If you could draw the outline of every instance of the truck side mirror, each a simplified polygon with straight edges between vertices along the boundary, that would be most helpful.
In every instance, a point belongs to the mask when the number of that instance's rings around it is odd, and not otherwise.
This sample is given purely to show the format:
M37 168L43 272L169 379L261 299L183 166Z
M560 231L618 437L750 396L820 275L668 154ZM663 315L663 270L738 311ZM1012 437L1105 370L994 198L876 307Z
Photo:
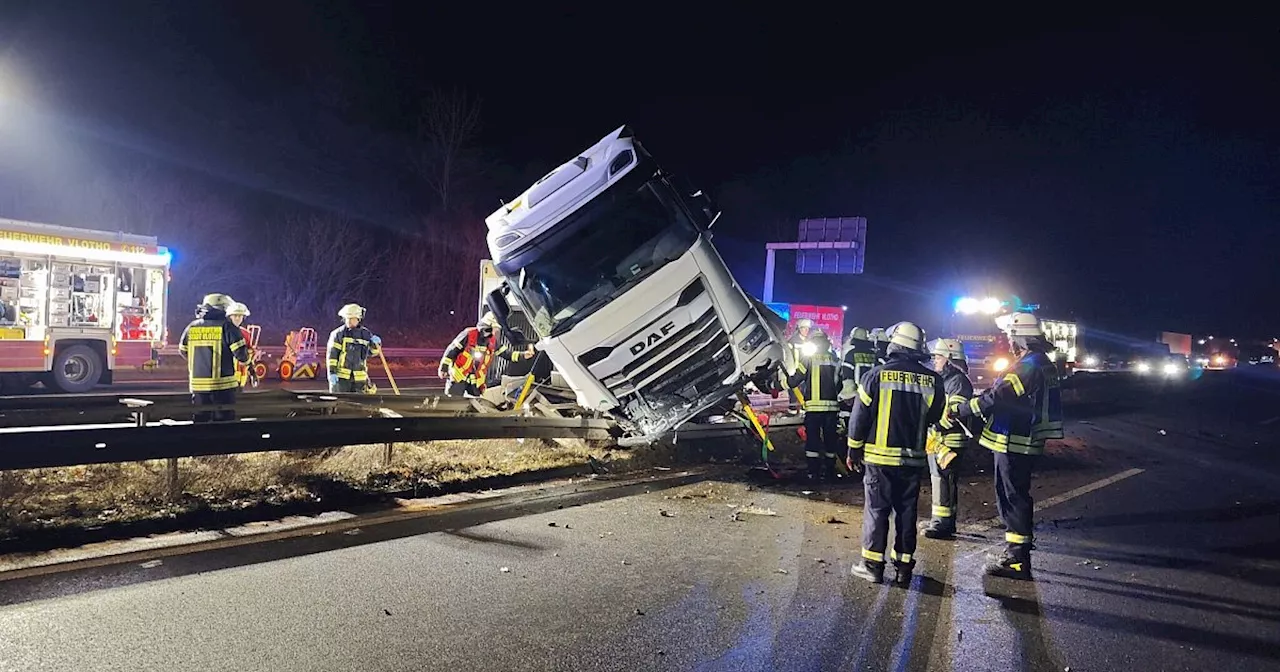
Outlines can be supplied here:
M485 302L487 308L493 313L499 324L504 330L508 329L508 319L510 312L510 308L505 296L505 283L504 285L490 292L486 295Z

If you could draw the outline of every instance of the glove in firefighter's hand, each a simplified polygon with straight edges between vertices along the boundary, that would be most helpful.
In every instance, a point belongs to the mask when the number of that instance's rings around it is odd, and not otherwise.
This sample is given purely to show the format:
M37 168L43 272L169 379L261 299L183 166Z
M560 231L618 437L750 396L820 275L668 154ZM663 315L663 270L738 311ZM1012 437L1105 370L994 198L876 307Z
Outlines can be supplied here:
M448 366L442 364L438 369L437 374L440 379L446 379L448 375Z
M328 374L328 382L331 388L336 387L338 383L339 378L336 373L334 374Z
M863 464L861 451L849 450L846 461L846 465L849 471L855 473L863 473Z

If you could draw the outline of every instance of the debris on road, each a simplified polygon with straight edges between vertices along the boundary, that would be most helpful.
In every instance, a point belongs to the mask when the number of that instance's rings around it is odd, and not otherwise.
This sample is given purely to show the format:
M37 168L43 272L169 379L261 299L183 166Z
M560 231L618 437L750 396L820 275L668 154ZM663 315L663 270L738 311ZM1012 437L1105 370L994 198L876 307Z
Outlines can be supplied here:
M774 511L770 509L758 507L753 505L742 508L738 513L765 516L777 516L778 514Z
M847 524L847 522L833 515L830 515L821 521L826 524Z
M775 573L786 575L790 573L786 570L781 568L775 570Z
M660 509L659 514L664 517L675 517L676 515L675 513L668 511L664 509Z
M156 559L157 560L152 560L141 563L140 567L145 569L149 569L161 566L162 564L162 560Z
M510 573L511 569L505 566L500 568L500 572L503 573Z

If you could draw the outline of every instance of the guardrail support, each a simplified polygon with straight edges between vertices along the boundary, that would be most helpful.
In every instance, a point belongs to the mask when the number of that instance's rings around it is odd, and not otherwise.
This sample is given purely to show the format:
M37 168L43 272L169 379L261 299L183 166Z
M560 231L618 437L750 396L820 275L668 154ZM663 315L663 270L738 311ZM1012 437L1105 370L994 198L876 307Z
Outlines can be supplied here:
M166 501L169 503L175 503L181 496L178 473L178 458L168 458L166 466Z
M389 467L392 463L393 450L394 444L388 441L383 447L382 458L382 465L385 467Z

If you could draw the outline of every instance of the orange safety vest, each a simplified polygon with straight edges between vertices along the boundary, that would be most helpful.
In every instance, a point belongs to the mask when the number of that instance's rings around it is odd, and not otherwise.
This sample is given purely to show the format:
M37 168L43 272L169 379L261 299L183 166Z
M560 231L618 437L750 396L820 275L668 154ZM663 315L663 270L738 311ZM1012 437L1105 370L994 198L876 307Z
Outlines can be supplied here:
M470 380L483 388L488 368L497 345L495 336L490 336L486 344L478 344L479 329L473 328L469 330L466 344L462 351L455 359L453 365L453 382L461 382Z

